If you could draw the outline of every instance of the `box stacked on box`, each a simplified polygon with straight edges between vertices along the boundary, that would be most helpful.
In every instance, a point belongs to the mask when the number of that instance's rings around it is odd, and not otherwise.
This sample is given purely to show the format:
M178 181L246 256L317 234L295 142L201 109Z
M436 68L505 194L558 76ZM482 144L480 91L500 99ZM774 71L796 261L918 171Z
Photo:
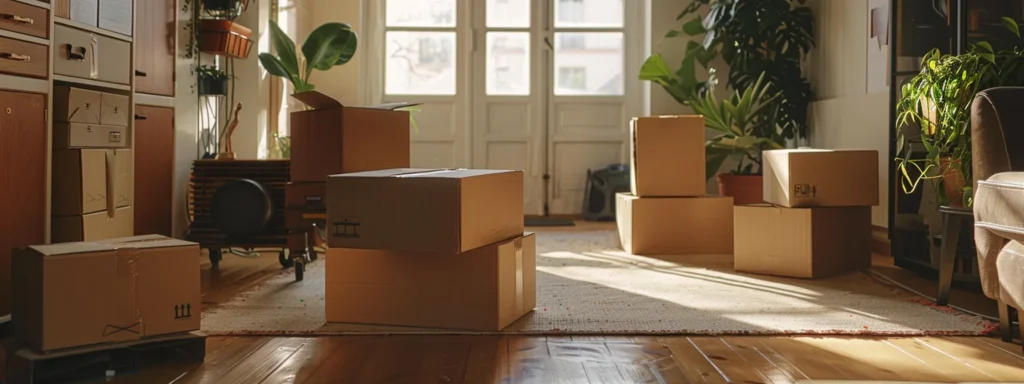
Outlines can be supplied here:
M738 271L804 278L827 277L869 267L871 262L871 207L879 203L878 152L873 150L833 150L799 149L765 151L763 155L764 187L764 200L769 204L735 207L735 240L734 268Z
M732 197L710 196L706 195L705 156L705 129L703 116L662 116L655 117L634 118L631 122L631 194L621 193L616 196L616 216L622 247L629 253L645 255L708 254L729 254L733 252Z
M447 169L410 169L406 168L333 175L327 179L328 243L325 301L327 321L490 331L501 330L533 309L536 301L536 246L533 234L524 234L523 207L523 171Z

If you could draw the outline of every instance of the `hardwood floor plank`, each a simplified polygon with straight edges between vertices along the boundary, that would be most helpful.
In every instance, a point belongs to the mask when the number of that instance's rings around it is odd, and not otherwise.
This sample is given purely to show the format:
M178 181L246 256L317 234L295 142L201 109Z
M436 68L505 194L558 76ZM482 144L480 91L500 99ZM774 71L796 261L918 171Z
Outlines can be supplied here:
M463 377L463 383L498 383L510 376L509 365L508 341L510 337L496 336L473 337L470 341L470 352L465 365L465 373Z
M763 372L773 368L773 364L757 354L750 354L743 350L736 348L725 338L710 337L708 338L690 338L691 342L704 357L714 365L717 371L724 377L727 382L758 383L772 383L771 379Z
M265 337L235 337L227 340L218 350L210 351L209 343L204 363L188 374L178 379L175 383L189 383L198 384L217 383L217 379L233 367L246 359L251 353L273 339Z
M378 341L370 342L379 344L368 355L368 367L362 370L348 382L359 383L406 383L427 382L460 383L465 375L465 366L470 350L469 342L460 341L458 337L426 336L422 337L410 337L382 338Z
M323 339L320 348L326 352L324 360L310 370L301 370L294 383L313 384L346 383L355 382L354 378L358 377L370 364L370 356L375 354L377 349L384 345L383 343L373 342L374 338L368 337L332 337Z
M748 361L756 362L762 366L755 368L771 383L784 383L789 384L794 383L800 380L810 379L776 351L764 343L771 337L728 337L723 340L730 344L733 350Z
M1022 349L1020 344L1014 343L1008 343L996 338L990 338L987 337L983 338L976 338L980 341L990 345L993 348L1004 352L1010 355L1019 357L1024 360L1024 353L1022 353Z
M895 338L883 341L889 346L912 357L917 363L915 369L921 370L922 374L926 373L930 376L935 377L944 377L950 380L963 381L978 377L978 372L972 371L969 366L962 361L923 344L917 338Z
M780 367L789 367L794 377L804 380L845 380L854 379L854 375L848 373L849 365L847 361L827 358L819 349L801 341L804 338L766 337L759 339L760 348L767 358Z
M1016 359L1011 359L1007 356L985 349L981 349L979 344L972 343L969 338L914 338L915 342L946 356L947 360L952 360L964 367L965 377L967 372L971 372L971 380L978 381L979 374L996 381L1024 380L1024 369L1011 365L1016 363Z
M245 384L260 383L308 344L309 339L293 338L273 338L248 355L244 360L234 366L217 379L218 384Z
M272 372L263 379L260 383L291 383L300 382L299 374L312 372L326 359L330 351L330 346L325 345L328 339L320 338L306 338L302 347L291 356L285 360Z
M725 377L719 372L714 364L707 356L703 355L697 347L691 342L691 338L685 337L674 337L672 338L663 338L659 340L669 347L674 357L676 362L683 372L684 376L689 383L710 383L717 384L726 382Z
M918 360L884 343L882 339L875 338L865 339L841 338L800 338L799 342L805 343L814 348L813 353L818 358L827 360L855 380L910 381L921 381L942 380L929 369L922 366Z

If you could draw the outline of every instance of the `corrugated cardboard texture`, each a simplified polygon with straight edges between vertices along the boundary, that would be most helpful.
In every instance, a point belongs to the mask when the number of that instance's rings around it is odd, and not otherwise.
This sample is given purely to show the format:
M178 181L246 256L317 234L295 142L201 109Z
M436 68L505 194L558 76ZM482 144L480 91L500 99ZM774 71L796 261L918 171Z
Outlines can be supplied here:
M127 149L113 150L93 149L83 150L53 150L53 163L52 214L57 215L79 215L108 210L108 195L107 191L108 181L114 184L113 204L116 208L131 206L131 193L134 183L133 179L131 150ZM114 162L113 167L109 167L110 160Z
M359 323L487 331L499 331L532 310L536 305L536 239L531 232L522 236L460 254L450 254L329 248L326 258L326 321L331 322Z
M786 208L766 206L735 206L735 243L734 268L738 271L801 278L815 278L833 276L869 267L871 262L871 207Z
M51 241L57 243L87 241L93 241L131 236L134 232L134 218L133 210L131 206L119 208L113 211L113 217L104 211L78 216L58 216L53 218L51 224L52 228Z
M708 196L703 197L651 198L639 198L631 194L621 193L616 195L616 215L621 244L626 252L639 255L731 254L733 250L733 201L731 197Z
M291 113L291 180L295 182L325 182L329 175L336 174L396 168L410 167L410 131L409 112L366 108L339 107L334 108L295 112Z
M333 175L328 180L327 218L328 246L343 248L376 249L438 252L455 254L519 236L523 233L523 172L500 170L391 169L378 171Z
M17 272L14 279L15 307L12 316L15 334L35 349L44 351L102 343L134 340L142 337L195 330L199 328L201 305L198 244L165 238L164 240L137 241L120 244L116 240L106 243L69 243L30 247L15 251L12 264ZM174 310L179 302L187 308L190 304L192 313Z
M127 128L118 126L98 125L74 123L53 123L53 149L96 148L123 148L127 146L128 141Z
M700 116L661 116L653 117L634 118L630 123L631 137L630 153L631 161L631 186L633 194L640 197L667 197L702 196L706 194L705 139L704 117Z
M765 202L785 207L833 207L856 206L875 206L879 204L878 152L874 150L835 150L799 149L764 151L763 156L764 164L763 190Z

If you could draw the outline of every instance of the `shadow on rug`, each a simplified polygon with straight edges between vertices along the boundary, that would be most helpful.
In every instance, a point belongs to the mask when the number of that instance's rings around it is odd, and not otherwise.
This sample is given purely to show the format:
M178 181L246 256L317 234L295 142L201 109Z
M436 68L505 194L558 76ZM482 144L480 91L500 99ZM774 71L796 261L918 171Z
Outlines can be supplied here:
M308 265L303 282L295 282L289 269L231 301L203 312L202 330L213 335L472 334L727 335L745 334L768 335L979 335L992 333L996 325L991 322L934 305L859 273L829 279L807 280L743 274L732 271L731 256L686 256L653 258L630 255L621 250L615 231L538 232L538 308L501 332L471 332L357 324L324 324L324 260Z

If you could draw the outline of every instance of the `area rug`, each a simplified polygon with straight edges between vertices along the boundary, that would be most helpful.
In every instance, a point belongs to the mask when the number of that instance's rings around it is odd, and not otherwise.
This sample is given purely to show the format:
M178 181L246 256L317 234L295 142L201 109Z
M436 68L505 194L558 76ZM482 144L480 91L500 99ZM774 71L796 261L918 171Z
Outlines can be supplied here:
M768 335L979 335L991 333L996 326L988 321L934 305L859 273L827 279L807 280L744 274L732 271L731 256L685 256L653 258L631 255L621 250L616 232L607 230L553 231L538 233L538 303L535 310L498 334L558 335L562 334L643 335L730 335L745 334ZM288 269L226 303L214 307L203 313L202 330L212 335L336 335L359 334L483 334L487 333L370 325L324 323L324 261L308 264L304 281L296 282Z

